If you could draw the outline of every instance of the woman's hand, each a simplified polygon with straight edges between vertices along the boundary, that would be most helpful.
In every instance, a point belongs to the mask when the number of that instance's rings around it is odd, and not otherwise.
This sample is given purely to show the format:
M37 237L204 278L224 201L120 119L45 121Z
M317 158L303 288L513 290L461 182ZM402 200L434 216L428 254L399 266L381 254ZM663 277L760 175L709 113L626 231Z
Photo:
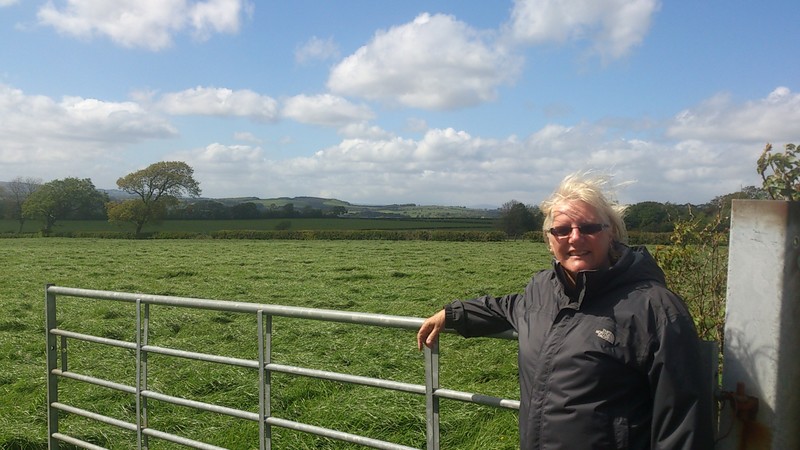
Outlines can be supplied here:
M418 331L417 338L418 349L422 351L423 345L430 347L434 343L445 326L445 310L443 309L425 320Z

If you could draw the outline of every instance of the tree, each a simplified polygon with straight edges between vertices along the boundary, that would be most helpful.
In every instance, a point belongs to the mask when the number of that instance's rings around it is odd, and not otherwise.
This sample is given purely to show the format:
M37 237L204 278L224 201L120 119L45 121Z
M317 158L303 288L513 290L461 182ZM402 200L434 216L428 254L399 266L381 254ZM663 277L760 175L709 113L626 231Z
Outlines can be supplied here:
M136 198L108 205L109 222L133 222L136 227L136 234L139 234L146 223L156 221L163 217L168 207L177 204L181 196L198 197L200 193L199 183L193 178L193 169L184 162L174 161L153 163L146 168L127 175L117 180L117 186L125 192L136 196Z
M22 215L26 218L41 218L44 222L43 233L50 233L57 220L80 218L96 215L98 210L102 210L104 205L108 200L107 194L101 192L96 189L90 179L67 178L60 180L56 180L46 183L29 195L22 205Z
M190 203L184 203L181 208L174 209L167 214L169 218L191 219L210 220L214 220L227 219L231 218L231 209L218 201L210 200L202 200Z
M705 210L708 210L707 215L712 217L716 214L720 214L724 219L729 219L731 215L732 204L732 200L736 199L755 200L765 200L769 198L769 193L764 189L753 186L746 186L740 191L719 196L711 200L709 204L703 205Z
M287 203L280 209L283 216L283 217L290 218L295 216L296 214L295 210L294 205L293 203Z
M22 231L26 218L22 213L25 200L42 185L42 180L37 178L27 178L17 177L7 184L4 197L7 199L9 208L5 215L10 218L18 221L19 225L18 233Z
M501 229L511 236L518 237L527 231L531 231L541 227L543 219L542 215L538 208L534 206L529 207L515 200L512 200L502 205L500 209L500 217L499 222Z
M786 144L784 153L771 153L772 145L768 143L757 162L757 172L761 175L763 183L763 187L769 194L772 199L780 199L792 201L800 201L800 161L796 144ZM768 175L771 170L772 173Z
M626 209L624 218L626 227L630 230L634 230L657 232L671 231L672 225L670 222L670 215L666 205L656 202L649 201L638 203L630 206Z
M239 203L231 207L231 214L233 219L255 219L259 218L261 214L258 208L258 205L252 202L242 202L244 203Z
M347 214L347 208L339 205L332 207L327 214L333 217L339 217L343 216Z

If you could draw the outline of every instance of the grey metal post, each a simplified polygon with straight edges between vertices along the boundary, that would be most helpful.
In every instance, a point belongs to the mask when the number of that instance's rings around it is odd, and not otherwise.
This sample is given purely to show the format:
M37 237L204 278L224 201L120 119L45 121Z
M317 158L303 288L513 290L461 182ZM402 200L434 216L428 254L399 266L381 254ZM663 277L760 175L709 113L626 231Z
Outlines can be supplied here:
M439 388L439 345L437 339L430 347L424 346L425 364L425 385L426 407L426 422L427 450L439 450L439 398L435 395L435 391Z
M800 367L800 265L800 202L769 200L733 200L729 252L723 374L723 390L754 398L759 403L743 407L748 399L736 398L721 410L720 429L725 435L716 448L723 450L734 449L800 449Z
M53 372L57 367L58 361L57 336L50 333L50 331L57 327L56 314L56 296L48 291L48 287L52 285L48 283L45 287L45 296L46 338L47 346L46 350L47 358L47 391L48 433L48 449L53 450L59 450L59 441L52 436L58 432L58 410L50 406L54 403L58 402L58 378Z
M271 416L271 374L267 367L271 360L272 315L267 315L264 318L264 312L260 309L257 313L259 366L259 424L260 446L261 450L271 450L271 425L267 423L266 419Z
M141 299L137 299L135 308L135 336L136 340L135 363L135 386L136 390L135 399L136 421L136 432L137 450L142 450L143 446L142 441L142 409L141 404L143 399L141 393L142 366L141 362L142 346L142 329L141 306Z
M142 351L140 358L141 369L140 387L142 391L148 390L148 351ZM150 307L149 303L144 303L144 312L141 344L143 348L149 344L149 329ZM148 402L147 397L143 397L140 404L141 410L141 417L140 430L148 429ZM149 448L149 439L147 434L143 434L142 439L142 446L145 450Z

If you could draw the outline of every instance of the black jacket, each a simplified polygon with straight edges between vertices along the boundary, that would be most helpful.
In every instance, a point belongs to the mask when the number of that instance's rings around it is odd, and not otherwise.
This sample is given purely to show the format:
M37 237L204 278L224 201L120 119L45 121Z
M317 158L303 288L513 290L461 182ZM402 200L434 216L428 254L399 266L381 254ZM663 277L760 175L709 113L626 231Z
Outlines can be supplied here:
M579 272L576 288L569 292L565 287L563 270L559 264L535 275L523 293L496 298L488 296L466 301L456 301L446 306L446 326L467 337L486 335L513 328L519 336L520 416L520 447L525 450L580 449L662 449L709 450L713 448L713 430L711 420L710 382L702 368L698 337L691 318L682 300L666 288L663 273L646 249L620 246L621 256L609 270Z

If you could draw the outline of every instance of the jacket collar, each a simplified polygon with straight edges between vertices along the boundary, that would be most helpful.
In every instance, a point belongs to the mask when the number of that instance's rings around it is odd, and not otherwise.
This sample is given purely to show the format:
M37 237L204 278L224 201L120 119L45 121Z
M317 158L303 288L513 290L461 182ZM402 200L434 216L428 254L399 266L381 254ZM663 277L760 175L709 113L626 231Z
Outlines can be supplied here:
M576 274L574 287L570 281L564 268L557 260L553 261L556 277L564 293L569 299L569 306L578 309L584 300L588 297L599 295L637 276L637 274L632 274L629 270L639 258L636 253L639 249L634 250L626 245L619 243L614 243L612 254L619 255L613 262L611 267L604 269L581 271ZM641 248L652 261L649 254L642 246Z

